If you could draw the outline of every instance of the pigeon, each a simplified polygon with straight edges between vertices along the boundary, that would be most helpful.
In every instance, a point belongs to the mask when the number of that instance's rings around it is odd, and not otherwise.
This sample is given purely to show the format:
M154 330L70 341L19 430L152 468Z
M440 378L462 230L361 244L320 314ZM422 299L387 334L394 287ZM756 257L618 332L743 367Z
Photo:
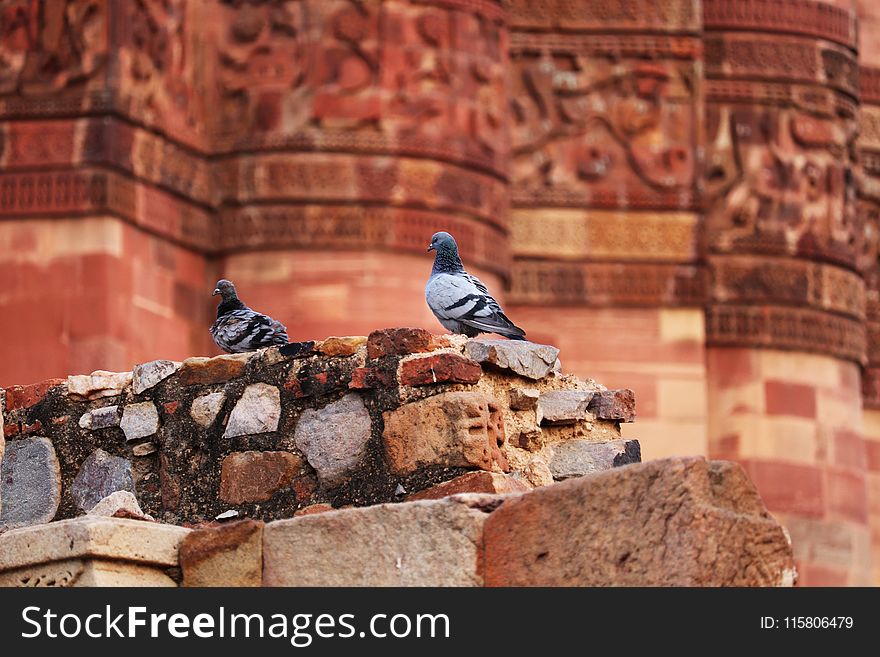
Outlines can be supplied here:
M525 331L516 326L506 317L497 301L490 295L487 288L481 281L464 270L454 238L446 232L439 232L433 235L428 251L435 251L435 258L431 274L425 288L426 303L443 326L454 333L474 337L481 333L496 333L514 340L525 340Z
M209 329L214 341L220 348L229 353L242 353L276 345L288 345L287 328L276 320L251 309L238 298L234 283L221 278L211 296L221 295L222 300L217 309L217 319Z

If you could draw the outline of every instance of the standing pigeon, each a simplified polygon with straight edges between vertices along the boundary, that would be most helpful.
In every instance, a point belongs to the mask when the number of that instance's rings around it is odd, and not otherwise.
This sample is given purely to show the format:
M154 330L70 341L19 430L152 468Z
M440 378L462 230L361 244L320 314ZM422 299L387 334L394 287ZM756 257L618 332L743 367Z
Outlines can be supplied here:
M220 294L222 298L217 310L217 319L209 329L214 341L220 348L229 353L238 353L251 351L275 345L288 345L287 328L276 320L252 310L238 298L234 284L228 280L220 279L211 296Z
M425 288L427 304L443 326L454 333L475 337L480 333L494 332L514 340L524 340L525 332L510 321L482 282L464 270L454 238L446 232L438 232L433 235L428 251L435 251L435 259L431 274Z

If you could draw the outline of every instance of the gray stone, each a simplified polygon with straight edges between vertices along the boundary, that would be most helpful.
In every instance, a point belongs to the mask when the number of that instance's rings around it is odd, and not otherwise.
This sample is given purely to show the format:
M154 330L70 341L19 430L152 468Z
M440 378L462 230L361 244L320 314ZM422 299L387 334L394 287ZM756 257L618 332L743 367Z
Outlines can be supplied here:
M537 389L529 388L511 388L509 392L509 403L511 410L521 411L534 410L537 406L537 404L540 393Z
M0 469L0 490L4 505L0 509L0 532L22 527L48 522L54 518L60 502L61 490L60 467L51 441L43 436L12 441L6 444L5 452Z
M132 449L133 456L139 457L146 456L155 453L157 450L157 445L152 442L146 442L134 446Z
M590 402L589 409L598 419L632 423L635 419L635 399L633 391L629 389L599 391Z
M536 380L543 378L553 370L560 350L550 345L543 345L525 341L494 340L486 339L470 339L465 346L465 355L481 364L487 363L502 369L508 369L522 376Z
M153 387L177 371L182 363L166 360L156 360L146 363L140 364L135 366L132 373L132 385L134 394L139 394Z
M224 434L225 438L276 431L280 420L280 393L277 387L262 383L257 383L248 386L235 406L231 414Z
M130 462L125 458L114 456L101 449L97 449L85 459L72 484L70 491L73 498L80 510L88 512L105 497L117 491L124 491L135 492Z
M119 490L114 492L102 499L87 512L87 515L95 516L112 517L119 515L131 518L138 518L148 520L153 520L150 516L145 514L142 510L135 495L127 490Z
M85 429L94 430L112 427L119 426L120 420L118 413L118 406L108 406L87 411L81 417L79 421L79 426Z
M549 466L555 480L562 480L602 471L631 463L641 462L639 442L635 440L627 440L623 439L605 442L597 442L586 440L574 439L553 444L553 455L550 461Z
M591 391L569 390L561 390L542 393L538 398L537 407L537 422L548 424L573 424L580 420L587 419L588 406L595 393Z
M190 411L190 415L199 426L206 428L213 424L226 399L224 392L215 392L198 397L193 400Z
M341 484L353 469L364 458L371 431L370 416L360 397L356 394L349 394L339 400L316 410L310 409L303 413L296 427L294 438L296 445L305 455L309 462L315 470L322 485L332 487Z
M381 505L332 511L272 522L265 526L263 537L263 586L482 586L482 526L499 499L480 495L459 495L445 499Z
M129 405L124 408L123 415L120 425L125 435L126 441L131 441L153 435L158 431L159 423L159 416L156 408L153 402L147 402Z

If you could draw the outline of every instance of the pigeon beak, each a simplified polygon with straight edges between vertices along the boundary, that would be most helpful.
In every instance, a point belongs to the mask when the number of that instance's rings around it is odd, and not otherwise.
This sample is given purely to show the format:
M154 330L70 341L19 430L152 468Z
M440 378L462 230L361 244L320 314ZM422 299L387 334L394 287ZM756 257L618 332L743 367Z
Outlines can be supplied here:
M433 245L429 245L428 249L427 247L427 252L430 252L436 249L435 248Z
M212 296L217 296L215 295L221 294L220 290L216 288L215 288L212 293Z

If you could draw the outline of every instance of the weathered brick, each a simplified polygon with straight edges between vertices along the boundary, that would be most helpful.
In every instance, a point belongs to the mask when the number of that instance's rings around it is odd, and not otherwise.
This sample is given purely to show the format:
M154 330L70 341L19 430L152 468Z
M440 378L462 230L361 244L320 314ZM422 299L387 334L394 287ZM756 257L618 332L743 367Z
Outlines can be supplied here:
M436 346L432 338L432 334L423 329L415 328L394 328L374 331L369 335L367 343L367 354L370 359L376 359L386 356L399 356L432 351Z
M199 357L189 358L183 361L178 371L178 379L181 385L191 385L200 384L204 385L225 382L243 375L246 365L252 354L246 353L244 354L227 354L211 358Z
M380 387L392 387L397 385L395 374L379 367L361 367L355 369L352 373L352 377L348 388L355 389L368 389Z
M316 346L316 350L327 356L336 357L343 357L355 354L359 348L367 342L367 336L350 336L342 337L330 336Z
M398 379L401 384L413 386L430 385L438 383L453 383L476 384L482 376L482 370L479 364L456 354L448 353L424 356L401 361Z
M63 385L67 383L67 379L53 378L38 383L27 385L17 385L6 388L6 399L5 406L7 411L11 411L23 408L28 408L36 404L43 399L49 390L57 386Z

